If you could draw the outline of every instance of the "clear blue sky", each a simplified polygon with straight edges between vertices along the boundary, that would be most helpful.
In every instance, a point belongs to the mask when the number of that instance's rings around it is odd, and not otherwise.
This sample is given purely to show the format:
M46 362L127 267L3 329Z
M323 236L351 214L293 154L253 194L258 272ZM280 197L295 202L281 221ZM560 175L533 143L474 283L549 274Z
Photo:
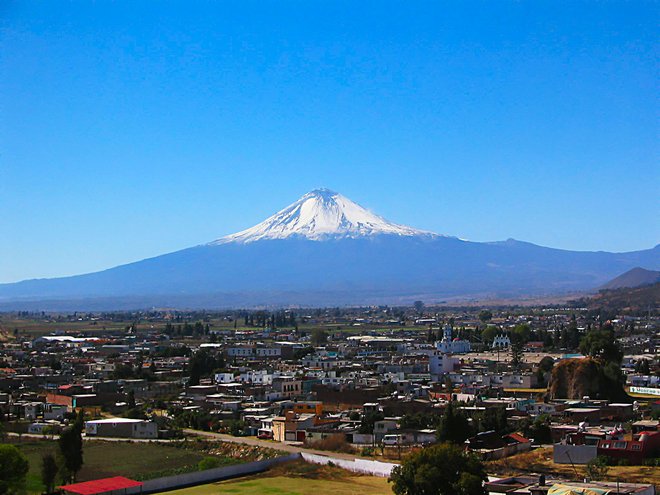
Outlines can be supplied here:
M37 2L4 0L0 10L0 282L88 272L202 243L253 225L317 186L332 188L395 222L479 241L513 238L568 249L622 251L649 248L660 242L660 198L658 71L658 25L660 4L652 2L468 2L194 1Z

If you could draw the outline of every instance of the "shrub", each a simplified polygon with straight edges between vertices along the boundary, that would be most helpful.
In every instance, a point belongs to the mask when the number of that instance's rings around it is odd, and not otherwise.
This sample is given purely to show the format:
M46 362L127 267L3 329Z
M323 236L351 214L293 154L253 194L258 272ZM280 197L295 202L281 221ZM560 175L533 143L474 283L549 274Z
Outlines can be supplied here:
M198 464L198 470L202 471L215 468L220 467L221 463L220 459L211 456L207 456L200 460Z
M592 460L587 463L586 468L586 474L589 479L594 481L598 481L604 479L607 474L609 469L607 464L608 460L605 456L599 456Z
M349 453L353 453L354 450L346 440L343 435L332 435L321 440L307 443L310 447L318 450L322 450L338 452Z

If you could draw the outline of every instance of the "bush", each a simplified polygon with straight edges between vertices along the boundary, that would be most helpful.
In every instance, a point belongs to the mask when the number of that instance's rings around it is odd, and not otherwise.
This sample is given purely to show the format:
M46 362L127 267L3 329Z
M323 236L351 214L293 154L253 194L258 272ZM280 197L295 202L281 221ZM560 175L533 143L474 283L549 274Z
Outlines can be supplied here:
M349 443L348 443L343 435L331 435L324 439L312 442L308 442L308 445L312 448L319 450L334 451L334 452L353 453L354 450Z
M220 467L221 463L220 459L211 456L207 456L200 460L198 464L198 470L202 471L215 468Z
M361 450L361 454L359 455L366 457L372 457L374 454L374 448L372 447L365 447Z
M606 477L609 469L607 464L609 460L603 456L599 456L594 459L590 461L586 466L586 474L589 479L593 481L597 481L602 480Z
M483 465L477 457L465 453L460 446L446 442L422 449L407 456L401 464L393 469L388 481L393 483L392 491L397 495L457 495L485 495L486 491L483 485L487 478Z

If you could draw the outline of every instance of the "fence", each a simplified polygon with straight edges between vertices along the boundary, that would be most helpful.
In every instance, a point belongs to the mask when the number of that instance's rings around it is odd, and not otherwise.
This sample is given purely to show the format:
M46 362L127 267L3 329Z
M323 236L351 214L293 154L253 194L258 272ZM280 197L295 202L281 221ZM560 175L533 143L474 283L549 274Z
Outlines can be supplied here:
M331 463L337 466L352 472L382 477L389 477L393 468L397 466L397 464L383 462L371 460L357 459L351 460L338 458L322 455L313 454L302 452L301 455L306 462L317 464L327 464Z
M553 447L553 462L559 464L585 464L597 457L597 447L594 445L573 445L555 444Z
M300 454L296 454L265 460L216 468L173 476L163 477L145 481L141 488L129 489L125 495L131 495L139 493L152 493L166 491L199 484L213 482L240 476L243 476L264 471L273 466L280 463L300 459Z

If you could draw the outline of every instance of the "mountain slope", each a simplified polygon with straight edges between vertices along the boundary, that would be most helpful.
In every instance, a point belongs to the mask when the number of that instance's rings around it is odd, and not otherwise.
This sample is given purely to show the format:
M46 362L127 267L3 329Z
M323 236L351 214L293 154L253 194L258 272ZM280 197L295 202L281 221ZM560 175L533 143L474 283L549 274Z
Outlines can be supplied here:
M436 234L393 223L369 211L340 194L328 189L318 189L306 194L297 201L253 227L217 240L211 243L216 245L234 242L246 243L271 239L304 238L311 240L322 240L342 238L354 238L384 234L406 236L424 235L435 236Z
M600 289L607 290L626 288L634 288L642 286L654 284L660 282L660 271L647 270L639 267L635 267L604 284Z
M598 287L618 274L637 266L660 270L660 247L632 253L576 252L547 248L512 240L494 243L477 243L431 233L391 223L336 193L318 189L252 228L207 244L94 273L77 276L0 285L0 308L59 309L132 308L153 306L214 307L267 305L316 305L408 302L417 299L431 300L456 296L552 294Z

